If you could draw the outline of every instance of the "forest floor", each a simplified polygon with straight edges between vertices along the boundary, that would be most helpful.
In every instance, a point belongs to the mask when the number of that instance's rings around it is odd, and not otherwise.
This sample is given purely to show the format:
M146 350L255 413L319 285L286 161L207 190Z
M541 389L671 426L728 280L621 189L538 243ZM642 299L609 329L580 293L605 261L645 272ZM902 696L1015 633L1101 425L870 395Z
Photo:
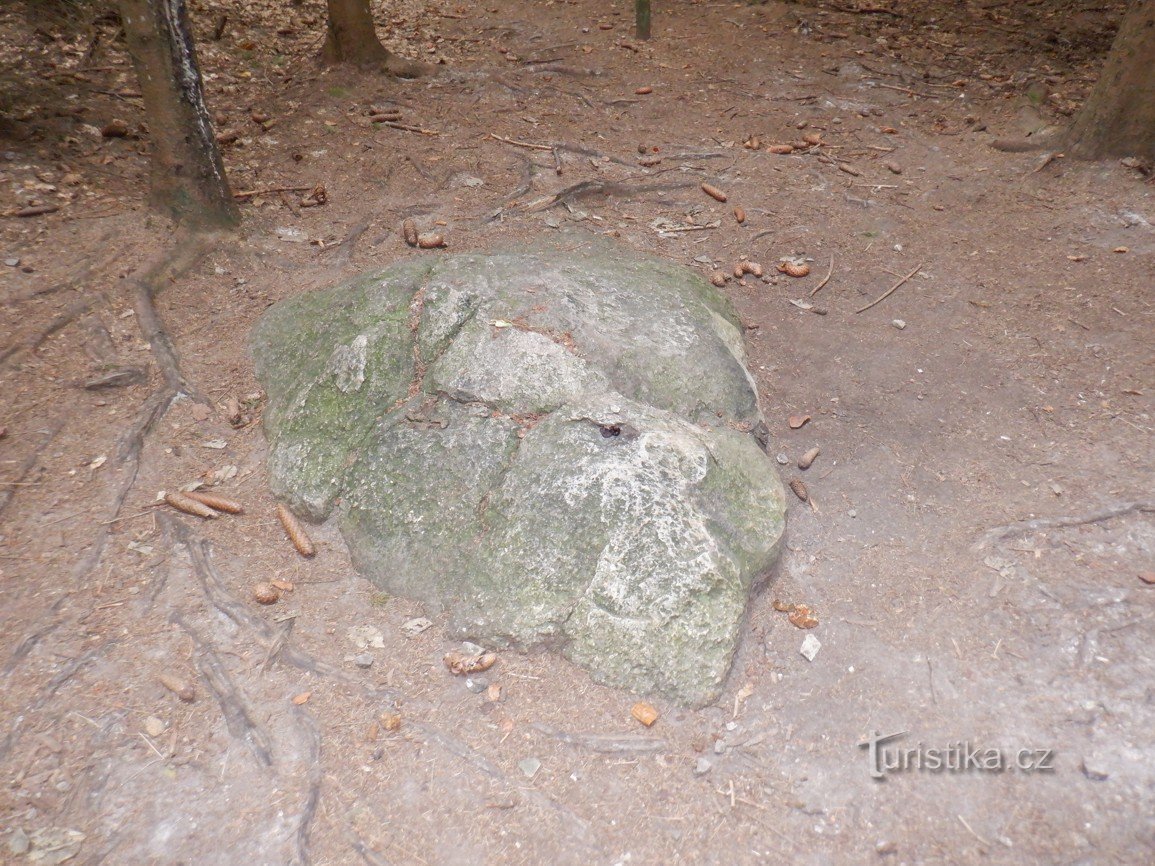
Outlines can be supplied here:
M190 384L208 403L180 399L161 417L148 414L165 387L140 323L139 276L171 253L172 227L146 210L147 160L140 102L114 18L87 4L23 2L0 9L0 447L0 861L91 864L936 863L1155 863L1155 185L1132 163L1077 163L1053 151L1003 152L991 144L1066 123L1091 88L1123 4L1071 0L777 4L657 3L652 40L636 41L627 3L400 0L377 8L382 37L404 56L444 63L438 76L405 82L316 65L325 25L323 3L192 2L206 92L245 219L169 282L156 304ZM784 480L804 479L812 501L792 501L784 556L752 608L731 676L718 704L694 712L654 700L661 718L646 730L630 716L636 696L599 685L553 653L502 653L480 694L446 671L443 621L414 634L419 605L383 595L354 573L335 530L315 527L316 558L300 559L273 518L247 333L268 304L413 255L399 233L404 218L446 235L450 252L514 248L564 228L608 236L712 276L748 257L768 276L729 281ZM205 522L156 506L157 493L200 480L245 504L244 514ZM874 778L866 739L903 733L880 747L963 764L962 769L896 768ZM775 601L810 604L820 622L810 633L793 627ZM276 605L257 606L252 585L273 579L290 588ZM783 258L808 263L808 277L779 275ZM807 633L823 645L812 662L798 652ZM822 453L805 473L795 461L815 445ZM32 204L58 207L35 217L10 215ZM728 193L724 205L703 193L702 181ZM327 202L301 206L318 185Z

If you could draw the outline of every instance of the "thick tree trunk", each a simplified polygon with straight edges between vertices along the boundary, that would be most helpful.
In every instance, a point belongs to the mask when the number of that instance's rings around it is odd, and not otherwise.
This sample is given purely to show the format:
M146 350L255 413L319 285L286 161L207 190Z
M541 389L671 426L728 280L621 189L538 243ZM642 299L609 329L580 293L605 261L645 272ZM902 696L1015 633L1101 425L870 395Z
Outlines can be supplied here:
M1155 0L1134 0L1123 20L1097 83L1068 134L1067 149L1075 156L1091 159L1115 156L1133 156L1155 163Z
M348 63L359 67L383 70L400 77L413 78L436 71L434 66L400 58L388 51L377 38L370 8L370 0L327 0L328 10L328 24L326 38L321 57L328 64Z
M239 219L204 103L201 79L189 28L184 0L119 0L128 48L139 80L151 142L151 203L177 220L193 226L215 227L236 225Z

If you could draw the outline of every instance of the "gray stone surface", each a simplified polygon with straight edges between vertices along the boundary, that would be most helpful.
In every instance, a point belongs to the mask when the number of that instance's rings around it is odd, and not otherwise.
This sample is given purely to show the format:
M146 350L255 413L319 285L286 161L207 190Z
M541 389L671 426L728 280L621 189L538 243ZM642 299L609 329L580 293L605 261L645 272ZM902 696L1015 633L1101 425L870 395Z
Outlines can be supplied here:
M763 425L735 317L725 300L695 274L615 247L588 241L577 251L421 257L273 307L259 323L252 338L258 373L268 393L269 474L273 491L309 519L337 518L357 568L384 589L450 612L456 634L496 646L554 644L601 681L699 706L717 696L729 668L752 585L771 568L784 527L784 498L774 465L754 440Z

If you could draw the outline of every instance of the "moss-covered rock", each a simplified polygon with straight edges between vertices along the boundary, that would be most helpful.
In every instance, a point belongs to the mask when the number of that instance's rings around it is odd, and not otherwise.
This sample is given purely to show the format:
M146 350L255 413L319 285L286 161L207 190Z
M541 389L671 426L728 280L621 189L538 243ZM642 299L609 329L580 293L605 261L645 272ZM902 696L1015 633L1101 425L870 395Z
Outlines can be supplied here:
M734 314L724 299L691 272L593 241L580 250L423 257L276 306L260 321L253 339L258 373L269 394L270 479L273 490L306 517L323 520L335 510L357 569L386 590L450 610L457 633L486 643L521 646L552 643L602 681L700 706L718 695L732 658L751 587L772 565L784 527L784 496L773 465L754 440L764 427Z

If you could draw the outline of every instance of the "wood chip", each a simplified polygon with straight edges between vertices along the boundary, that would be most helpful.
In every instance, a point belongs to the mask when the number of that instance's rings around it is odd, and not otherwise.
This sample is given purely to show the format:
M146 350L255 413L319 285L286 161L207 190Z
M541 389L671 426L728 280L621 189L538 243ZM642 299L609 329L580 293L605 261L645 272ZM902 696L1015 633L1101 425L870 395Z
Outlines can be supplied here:
M647 702L639 701L632 706L631 711L631 716L643 725L650 728L659 718L659 713L657 709Z
M790 429L799 429L811 420L811 415L792 415L788 417L787 422Z
M701 188L705 193L719 202L726 202L728 198L727 194L717 187L703 181Z

